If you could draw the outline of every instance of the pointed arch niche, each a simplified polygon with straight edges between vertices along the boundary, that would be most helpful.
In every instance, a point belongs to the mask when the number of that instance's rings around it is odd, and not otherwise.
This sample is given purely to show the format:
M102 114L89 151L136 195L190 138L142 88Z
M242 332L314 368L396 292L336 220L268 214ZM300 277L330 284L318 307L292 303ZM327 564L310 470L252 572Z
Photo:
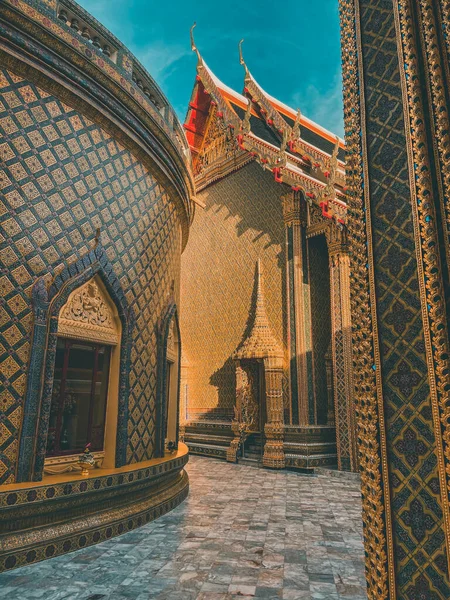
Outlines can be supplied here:
M44 474L56 474L78 469L78 457L86 443L90 443L98 466L115 468L121 335L122 327L116 306L112 301L99 275L95 276L73 291L59 312L58 321L56 354L44 469Z
M180 392L181 384L181 340L177 308L175 302L171 300L164 316L160 323L158 337L157 392L158 399L157 408L157 420L156 433L157 437L156 448L156 457L163 457L168 443L174 443L173 449L178 448L179 434Z
M129 376L131 337L134 318L119 282L102 248L99 243L96 248L57 275L48 288L42 277L34 284L32 295L34 318L33 336L24 411L24 418L19 452L18 481L40 481L44 473L53 474L77 469L76 459L86 443L91 442L98 464L106 468L117 468L126 464Z

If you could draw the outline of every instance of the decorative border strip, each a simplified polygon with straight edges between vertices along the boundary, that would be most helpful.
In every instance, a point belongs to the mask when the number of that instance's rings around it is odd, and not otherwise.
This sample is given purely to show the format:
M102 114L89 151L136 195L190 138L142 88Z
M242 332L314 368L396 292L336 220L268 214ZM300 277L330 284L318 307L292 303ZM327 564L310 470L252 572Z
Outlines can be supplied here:
M216 457L226 459L227 447L225 446L221 448L203 445L194 445L188 444L190 453L193 454L203 455L211 457Z
M106 524L83 531L73 535L60 536L49 543L40 541L16 551L3 554L0 558L0 572L33 563L63 554L101 542L141 526L163 515L178 506L188 495L189 485L187 474L183 472L177 482L159 494L136 505L131 502L129 506L124 509L117 509L117 518L113 513L111 521Z
M422 91L412 14L409 0L400 0L394 6L397 36L401 41L399 48L399 60L401 72L404 110L409 126L405 127L407 141L412 210L420 297L430 393L435 435L441 498L441 504L446 542L448 567L450 572L450 509L449 502L450 474L447 470L450 460L450 424L449 420L450 400L449 396L450 382L450 353L445 296L439 250L439 246L430 161L425 124L425 117L422 99ZM421 9L427 3L421 0ZM428 22L424 27L433 28Z
M113 490L121 486L140 481L143 482L156 478L170 471L183 468L188 463L188 452L184 456L176 458L158 465L144 467L113 474L101 475L101 469L93 471L89 478L73 479L73 474L69 481L47 485L45 481L40 485L31 483L28 487L0 492L0 508L15 507L65 498L88 494L91 492L109 489Z
M366 554L366 574L369 600L395 600L395 579L386 444L384 428L381 383L375 373L380 373L380 361L376 346L376 325L369 195L365 130L365 103L363 83L362 51L359 26L359 0L339 0L340 12L345 124L346 136L348 200L348 230L352 249L351 260L351 299L353 322L353 351L355 402L363 510L363 520ZM370 276L367 268L370 264Z
M437 155L437 167L439 172L437 180L439 191L440 208L442 215L443 234L447 263L450 264L450 171L449 167L450 149L450 125L445 86L447 85L444 77L445 63L439 51L438 27L433 14L433 2L426 0L420 0L420 12L421 22L419 27L426 53L425 67L429 81L428 96L429 103L432 110L434 127L433 136L433 142L434 150Z

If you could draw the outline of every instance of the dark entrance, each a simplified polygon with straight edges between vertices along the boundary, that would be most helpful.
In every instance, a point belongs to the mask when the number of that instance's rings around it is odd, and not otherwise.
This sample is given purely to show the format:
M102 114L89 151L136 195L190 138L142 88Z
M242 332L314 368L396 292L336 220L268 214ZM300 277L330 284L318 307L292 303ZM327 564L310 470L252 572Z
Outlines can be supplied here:
M263 456L265 441L264 427L267 421L267 414L265 396L265 378L263 361L259 360L247 360L243 359L240 364L247 374L249 390L248 388L247 417L250 422L250 433L243 442L242 453L242 458L246 460L260 463Z

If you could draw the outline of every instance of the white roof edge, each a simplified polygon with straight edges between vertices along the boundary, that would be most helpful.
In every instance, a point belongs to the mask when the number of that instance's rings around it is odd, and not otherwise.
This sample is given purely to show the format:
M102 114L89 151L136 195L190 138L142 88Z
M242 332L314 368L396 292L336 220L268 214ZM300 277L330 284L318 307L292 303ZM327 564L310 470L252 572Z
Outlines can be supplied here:
M261 90L271 102L273 102L286 110L286 111L290 112L294 119L294 121L297 114L296 111L281 101L275 98L264 90L260 84L256 80L250 72L250 76L254 82ZM316 127L323 132L328 135L333 136L338 138L340 142L345 143L341 137L320 125L311 119L305 116L302 111L302 119L308 123Z
M238 100L248 105L248 99L243 95L237 92L222 82L207 65L203 60L203 65L218 88L225 91ZM269 94L259 85L252 75L251 76L255 83L267 97L271 101L283 108L293 116L294 120L297 114L293 109ZM323 127L307 117L302 112L302 119L315 127L327 135L337 137L339 141L345 144L344 140L332 132ZM318 148L312 144L308 143L309 146L326 155L328 155L328 153ZM345 161L339 160L340 164L345 164Z
M207 65L203 60L203 64L206 69L214 82L219 88L228 93L245 104L248 104L248 100L244 95L240 94L222 82L213 72Z

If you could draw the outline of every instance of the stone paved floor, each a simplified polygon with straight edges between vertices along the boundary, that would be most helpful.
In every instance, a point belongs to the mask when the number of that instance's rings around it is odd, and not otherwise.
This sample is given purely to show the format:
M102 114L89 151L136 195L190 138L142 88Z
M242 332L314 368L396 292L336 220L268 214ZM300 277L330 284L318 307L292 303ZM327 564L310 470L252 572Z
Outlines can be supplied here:
M132 532L92 547L0 575L0 599L27 600L38 598L46 600L145 600L152 598L172 600L228 600L249 597L271 599L302 600L367 600L364 577L360 492L356 483L333 477L303 475L292 472L275 472L192 456L188 467L191 483L191 495L181 506L158 520Z

